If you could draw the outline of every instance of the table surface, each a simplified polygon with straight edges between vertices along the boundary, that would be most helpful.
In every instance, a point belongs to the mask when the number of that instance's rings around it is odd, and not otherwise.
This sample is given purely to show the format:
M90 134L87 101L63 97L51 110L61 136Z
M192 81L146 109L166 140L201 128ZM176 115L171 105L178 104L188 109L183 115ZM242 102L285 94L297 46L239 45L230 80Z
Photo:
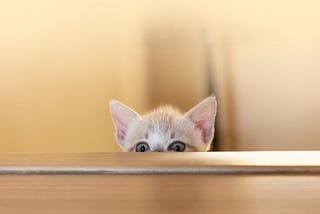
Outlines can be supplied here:
M320 152L304 151L306 152L221 152L199 153L113 153L67 154L0 154L0 213L88 213L92 214L99 213L246 213L320 213Z

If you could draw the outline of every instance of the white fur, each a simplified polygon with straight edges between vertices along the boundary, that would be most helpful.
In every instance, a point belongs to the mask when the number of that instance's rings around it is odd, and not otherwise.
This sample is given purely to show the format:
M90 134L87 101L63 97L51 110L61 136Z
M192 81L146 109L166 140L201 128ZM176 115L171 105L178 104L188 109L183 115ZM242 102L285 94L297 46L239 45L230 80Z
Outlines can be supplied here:
M180 141L186 144L186 151L207 151L214 134L214 124L216 113L216 101L215 97L208 97L184 115L183 115L177 110L169 106L163 106L145 115L141 116L133 110L117 101L110 102L110 110L117 132L117 141L124 151L135 151L135 146L140 142L147 142L151 150L148 151L155 151L164 152L169 151L168 149L169 145L175 141Z

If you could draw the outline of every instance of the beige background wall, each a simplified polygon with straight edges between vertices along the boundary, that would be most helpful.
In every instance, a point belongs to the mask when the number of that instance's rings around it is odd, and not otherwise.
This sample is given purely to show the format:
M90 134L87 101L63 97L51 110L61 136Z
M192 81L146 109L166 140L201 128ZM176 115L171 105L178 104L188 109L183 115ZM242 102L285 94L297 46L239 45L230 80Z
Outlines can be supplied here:
M319 143L320 69L319 58L320 52L319 1L313 1L219 1L116 1L32 1L9 1L0 3L0 152L74 152L119 151L113 137L113 129L107 107L109 99L118 99L141 112L147 110L160 103L173 103L185 111L210 93L208 83L212 82L219 101L219 148L226 150L320 149Z
M226 7L226 25L224 41L225 61L226 66L224 72L228 77L225 81L228 87L221 87L232 91L230 99L232 105L226 108L232 117L230 126L234 131L232 147L236 149L247 150L285 150L308 149L320 149L320 66L319 62L320 52L320 25L318 25L320 1L267 1L263 2L253 1L238 2L234 1L231 5L227 3Z

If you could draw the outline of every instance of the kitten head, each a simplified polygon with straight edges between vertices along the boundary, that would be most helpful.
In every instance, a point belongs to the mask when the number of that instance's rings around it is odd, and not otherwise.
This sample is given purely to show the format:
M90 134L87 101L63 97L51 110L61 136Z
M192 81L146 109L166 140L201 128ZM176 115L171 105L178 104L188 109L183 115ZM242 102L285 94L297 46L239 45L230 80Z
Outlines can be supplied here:
M118 143L123 150L129 152L198 152L207 151L214 135L214 125L217 107L217 105L215 97L208 97L201 102L186 113L182 114L177 110L169 106L163 106L145 115L141 116L132 109L117 101L110 101L110 108L111 114L116 130L116 138Z

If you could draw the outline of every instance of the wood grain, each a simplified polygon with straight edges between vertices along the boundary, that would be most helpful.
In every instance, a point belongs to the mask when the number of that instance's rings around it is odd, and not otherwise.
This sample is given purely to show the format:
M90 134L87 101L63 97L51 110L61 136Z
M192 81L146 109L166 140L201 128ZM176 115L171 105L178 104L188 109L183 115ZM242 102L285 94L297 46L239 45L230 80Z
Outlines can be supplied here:
M104 174L92 174L82 173L74 174L66 172L58 174L33 173L35 174L9 173L0 175L0 213L13 214L20 213L49 214L57 213L62 214L77 213L81 214L88 213L92 214L113 213L202 213L220 213L225 214L238 213L243 214L288 213L320 213L320 175L305 172L298 174L289 174L280 172L252 174L253 173L210 174L193 172L188 174L176 172L172 174L163 173ZM183 167L194 169L205 167L212 169L223 166L238 169L242 167L266 168L289 167L286 169L295 169L299 171L299 166L311 170L318 166L319 160L318 152L279 153L269 152L262 153L258 152L248 153L237 152L233 153L220 153L174 154L160 153L140 154L126 153L92 154L11 154L0 155L0 167L18 167L22 170L31 167L53 167L57 169L65 168L70 170L74 167L81 167L88 169L104 167L118 169L122 167L135 169L141 167L147 169L172 167L176 169ZM283 157L277 161L267 159Z
M100 153L78 154L4 154L0 155L0 174L103 174L182 174L278 174L320 174L320 152L310 151L304 152L225 152L203 153Z

